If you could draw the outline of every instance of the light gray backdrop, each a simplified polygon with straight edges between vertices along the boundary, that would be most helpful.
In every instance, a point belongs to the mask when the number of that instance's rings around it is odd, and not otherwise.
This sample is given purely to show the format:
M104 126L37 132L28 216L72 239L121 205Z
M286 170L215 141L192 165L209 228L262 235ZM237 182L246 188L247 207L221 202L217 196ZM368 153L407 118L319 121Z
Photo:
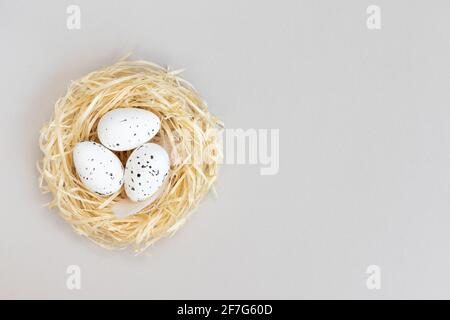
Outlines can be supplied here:
M447 1L205 1L7 1L0 3L1 115L0 119L1 153L0 298L350 298L450 298L449 168L450 114L448 101L449 13ZM184 227L173 237L158 243L145 254L134 258L132 252L109 252L74 234L69 226L54 212L42 207L49 197L39 194L35 164L39 157L38 130L51 115L54 102L63 94L70 82L99 67L110 64L132 49L136 58L187 69L184 76L193 83L209 103L212 111L230 128L280 128L280 174L261 177L258 165L225 165L217 185L218 199L208 197ZM66 7L72 3L81 6L81 30L66 29ZM82 274L82 290L68 290L66 267L79 264ZM366 267L377 264L381 269L381 291L366 288ZM373 3L381 8L381 30L368 30L366 8Z

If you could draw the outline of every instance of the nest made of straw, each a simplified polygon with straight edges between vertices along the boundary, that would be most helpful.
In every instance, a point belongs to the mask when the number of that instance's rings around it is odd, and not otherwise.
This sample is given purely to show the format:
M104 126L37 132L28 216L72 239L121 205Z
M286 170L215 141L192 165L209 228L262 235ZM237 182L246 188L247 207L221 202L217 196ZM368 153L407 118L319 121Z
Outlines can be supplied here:
M90 73L70 85L66 94L56 102L53 115L48 123L43 126L40 133L40 147L44 155L38 166L40 173L40 186L44 192L51 192L52 198L49 207L57 207L61 216L80 234L84 235L105 248L124 248L132 244L135 250L140 252L159 239L175 232L185 221L187 217L209 191L217 176L218 166L221 158L219 133L222 126L221 122L209 113L207 105L190 84L178 76L180 72L170 70L146 61L120 61L112 65ZM97 122L106 112L119 107L134 107L147 109L161 118L161 130L152 141L162 145L170 152L171 166L167 184L159 197L153 202L139 212L124 218L118 218L112 212L112 205L126 197L123 189L110 196L100 196L85 188L76 173L72 158L72 150L78 142L86 140L98 141L97 134ZM131 151L115 152L124 164ZM204 153L208 151L207 160Z

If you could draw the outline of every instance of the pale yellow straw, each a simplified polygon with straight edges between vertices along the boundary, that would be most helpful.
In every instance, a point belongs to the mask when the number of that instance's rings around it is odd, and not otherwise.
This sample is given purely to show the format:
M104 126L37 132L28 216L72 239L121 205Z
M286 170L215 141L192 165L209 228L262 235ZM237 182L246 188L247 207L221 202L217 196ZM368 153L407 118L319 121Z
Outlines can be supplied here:
M71 84L66 95L56 102L52 118L40 131L40 147L43 153L43 157L38 166L41 175L40 186L44 192L49 192L53 195L49 207L57 207L60 214L79 234L84 235L103 247L111 249L120 249L132 245L135 251L140 252L159 239L174 233L209 190L216 179L220 158L219 134L214 134L215 130L223 127L221 121L210 114L207 105L188 82L180 78L177 71L172 71L146 61L120 61L111 66L92 72ZM99 120L106 112L119 107L134 107L146 109L158 115L161 120L161 130L151 142L160 143L170 151L176 151L178 160L171 163L169 182L161 196L138 213L124 218L115 217L111 209L115 203L126 197L123 188L117 193L110 196L100 196L91 192L83 186L74 169L72 157L72 151L77 142L88 140L98 141L96 128ZM206 161L192 161L192 159L201 159L205 150L212 151L216 157L210 158ZM115 152L124 164L131 152ZM175 134L180 130L188 134L189 139Z

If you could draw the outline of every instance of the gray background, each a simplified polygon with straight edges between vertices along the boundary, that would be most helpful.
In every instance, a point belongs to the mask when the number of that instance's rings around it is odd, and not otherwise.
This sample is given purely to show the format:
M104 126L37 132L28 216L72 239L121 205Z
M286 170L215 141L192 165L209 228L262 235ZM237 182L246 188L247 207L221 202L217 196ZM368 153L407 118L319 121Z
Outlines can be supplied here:
M0 3L1 72L0 87L2 92L0 126L2 155L0 159L1 178L0 269L0 298L320 298L450 298L449 168L450 112L448 103L449 9L446 1L81 1L8 1ZM64 93L69 82L101 66L109 65L132 49L134 58L145 59L177 68L187 67L184 77L191 81L209 103L212 111L230 128L280 128L280 172L276 176L261 176L257 165L223 165L217 187L219 198L208 197L184 227L174 237L160 242L143 255L134 258L132 252L109 252L76 235L58 215L42 206L49 198L38 191L35 163L39 158L38 130L51 115L54 102ZM371 31L366 28L366 7L372 3L381 6L382 30ZM73 263L82 269L82 289L74 292L66 288L66 268ZM382 289L373 291L366 289L366 268L373 263L382 269ZM81 30L66 29L66 8L70 3L81 6Z

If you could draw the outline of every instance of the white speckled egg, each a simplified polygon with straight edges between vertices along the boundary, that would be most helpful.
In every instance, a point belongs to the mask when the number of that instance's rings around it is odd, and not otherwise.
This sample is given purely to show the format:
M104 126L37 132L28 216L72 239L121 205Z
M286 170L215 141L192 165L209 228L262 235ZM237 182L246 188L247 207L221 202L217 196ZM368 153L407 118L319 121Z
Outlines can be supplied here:
M134 150L127 160L124 179L126 193L130 200L135 201L142 201L151 197L160 188L167 176L169 171L170 165L169 155L164 148L157 144L151 143L147 143Z
M89 190L100 195L107 195L112 194L119 190L123 184L124 169L120 159L112 152L110 150L99 144L91 141L85 141L77 144L73 151L73 159L76 171L82 182Z
M101 143L108 148L115 151L122 151L131 150L147 142L157 134L161 125L160 120L156 115L149 111L137 108L119 108L108 112L100 119L97 130L98 136Z

